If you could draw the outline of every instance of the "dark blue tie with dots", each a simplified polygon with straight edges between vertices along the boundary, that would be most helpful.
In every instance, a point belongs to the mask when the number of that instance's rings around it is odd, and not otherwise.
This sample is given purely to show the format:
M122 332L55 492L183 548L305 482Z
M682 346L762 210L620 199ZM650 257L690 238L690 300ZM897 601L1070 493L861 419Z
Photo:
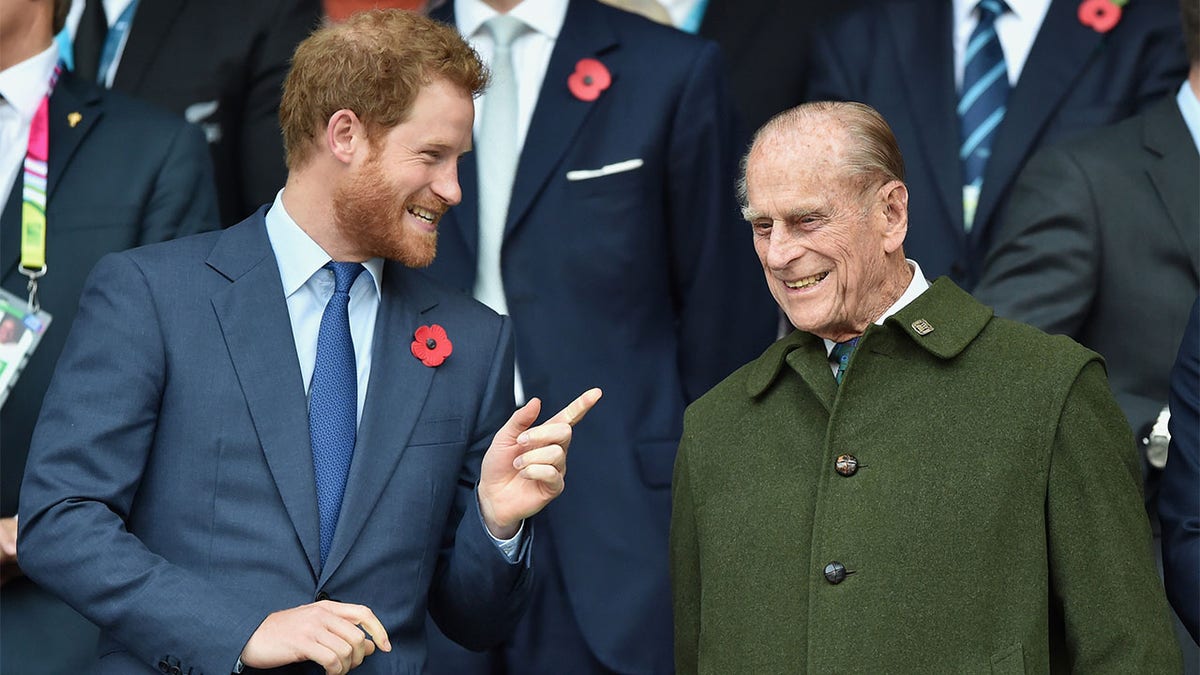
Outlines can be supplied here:
M835 344L829 356L830 360L837 364L837 371L835 377L836 381L840 385L844 377L850 357L859 339L860 338L856 337L847 341Z
M319 329L315 365L311 381L309 403L309 423L315 473L320 526L320 559L322 568L328 555L336 526L355 445L357 421L357 378L356 361L348 318L349 291L356 278L364 269L360 263L329 262L323 268L332 271L335 279L335 289L324 310Z

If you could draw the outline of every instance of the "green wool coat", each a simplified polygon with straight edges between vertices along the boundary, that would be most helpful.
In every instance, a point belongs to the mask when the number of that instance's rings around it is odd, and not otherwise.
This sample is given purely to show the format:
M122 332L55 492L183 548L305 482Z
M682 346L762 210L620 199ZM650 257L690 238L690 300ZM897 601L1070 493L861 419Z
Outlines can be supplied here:
M1161 583L1156 574L1133 438L1109 390L1101 357L1069 340L1000 318L943 277L902 311L864 332L840 387L835 383L822 339L799 331L789 335L689 407L675 467L670 541L678 673L1178 673L1182 668ZM848 478L835 471L836 457L853 454L861 466ZM822 570L834 560L851 572L840 584L829 583Z

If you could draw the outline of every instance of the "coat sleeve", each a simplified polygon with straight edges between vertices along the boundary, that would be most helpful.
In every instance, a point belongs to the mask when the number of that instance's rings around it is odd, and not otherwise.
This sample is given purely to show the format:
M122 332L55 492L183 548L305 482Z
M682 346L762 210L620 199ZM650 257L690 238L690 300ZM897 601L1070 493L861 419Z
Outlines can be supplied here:
M774 340L778 322L777 310L763 280L763 272L755 256L749 227L742 221L736 201L734 167L742 150L730 99L725 83L719 48L708 43L699 53L675 113L669 141L668 213L672 250L671 264L674 299L678 308L679 366L686 402L696 399L738 367L758 356Z
M47 395L32 442L20 503L19 549L21 566L33 580L60 597L154 669L162 659L207 673L230 672L248 638L269 612L152 552L125 526L154 443L160 405L167 379L165 350L151 286L131 254L109 254L97 264L82 294L80 308Z
M1130 429L1109 390L1102 363L1096 358L1084 364L1068 393L1057 422L1048 477L1046 509L1051 602L1063 623L1071 673L1119 672L1179 673L1183 667L1163 589L1156 571L1148 519L1143 504L1139 466Z
M530 587L530 548L533 536L533 521L525 521L517 562L510 562L488 534L480 513L476 491L482 459L495 434L506 421L515 407L513 400L513 349L510 320L503 316L485 392L472 436L472 443L459 476L454 511L449 519L429 597L429 613L446 636L470 649L481 650L494 646L508 636L527 605Z
M1082 166L1068 151L1052 148L1039 152L1022 171L1013 190L1002 227L987 258L981 282L975 291L976 299L993 307L997 315L1033 325L1049 333L1075 336L1089 315L1099 282L1100 252L1103 247L1098 226L1099 218L1093 188Z
M670 545L670 566L674 613L675 659L676 671L681 675L697 672L699 655L701 582L698 538L688 466L687 427L676 458L672 487L672 510L669 541Z
M217 228L220 223L212 163L202 132L195 126L180 121L166 146L167 150L154 182L153 188L143 208L138 245L145 245Z
M1162 529L1164 579L1169 599L1193 638L1200 641L1200 531L1200 352L1200 300L1193 305L1189 321L1172 374L1169 403L1171 414L1170 428L1171 440L1167 463L1161 477L1158 508Z

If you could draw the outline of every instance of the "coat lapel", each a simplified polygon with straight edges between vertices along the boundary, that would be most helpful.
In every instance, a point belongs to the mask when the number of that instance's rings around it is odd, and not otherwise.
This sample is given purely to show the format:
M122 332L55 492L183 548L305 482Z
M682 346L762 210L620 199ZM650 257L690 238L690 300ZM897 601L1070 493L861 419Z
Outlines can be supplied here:
M416 273L397 263L385 264L382 285L382 294L372 349L371 375L342 506L334 538L319 584L324 584L353 547L367 520L373 515L374 507L394 473L422 410L436 370L425 366L411 354L410 347L414 332L421 323L421 314L438 304L423 279Z
M505 232L510 233L522 219L550 178L592 109L603 102L605 91L597 101L587 102L575 98L566 86L578 60L588 57L597 58L606 64L612 76L612 88L620 87L622 74L611 62L600 57L619 44L597 2L574 0L569 5L562 29L554 47L516 172Z
M999 128L986 169L975 221L978 225L986 225L1000 205L1001 198L1038 142L1042 130L1072 88L1073 83L1101 42L1102 34L1080 24L1077 14L1079 4L1074 0L1052 0L1047 13L1007 104L1005 117ZM986 236L982 227L973 229L972 239Z
M138 4L113 84L113 88L122 91L136 91L151 65L159 60L164 38L170 33L170 28L183 8L186 0L149 0Z
M100 89L75 77L64 70L51 97L48 113L49 131L49 158L47 170L47 204L52 200L65 172L81 143L104 113L104 108ZM4 257L0 261L4 279L15 270L20 261L20 239L23 172L19 169L0 221L0 251ZM80 116L73 127L70 122L72 112ZM53 228L54 224L48 221L47 228Z
M1200 221L1200 198L1197 194L1196 186L1200 172L1200 158L1173 96L1156 105L1143 118L1143 136L1145 149L1159 160L1150 163L1147 172L1191 260L1194 273L1200 279L1200 253L1197 249L1197 225Z
M319 568L319 526L314 472L308 426L307 403L288 312L278 268L265 229L265 209L224 233L206 263L230 280L230 285L214 296L212 302L260 443L280 495L309 561L315 579Z
M938 198L947 214L946 222L957 224L951 236L963 239L962 177L958 155L959 141L959 122L956 111L957 95L953 69L952 18L951 2L929 1L895 2L883 3L897 48L897 61L904 79L903 85L917 131L920 145L934 174Z

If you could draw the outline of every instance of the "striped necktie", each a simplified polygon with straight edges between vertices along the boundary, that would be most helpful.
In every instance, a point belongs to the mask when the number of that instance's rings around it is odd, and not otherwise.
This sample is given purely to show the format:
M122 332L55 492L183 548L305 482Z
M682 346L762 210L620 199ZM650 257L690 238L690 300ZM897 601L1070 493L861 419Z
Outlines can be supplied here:
M978 5L979 21L971 35L964 56L964 73L957 111L960 121L961 141L960 152L963 174L964 225L967 231L971 230L985 170L997 129L1004 117L1010 88L1004 54L995 29L995 19L1009 9L1003 0L981 0Z

